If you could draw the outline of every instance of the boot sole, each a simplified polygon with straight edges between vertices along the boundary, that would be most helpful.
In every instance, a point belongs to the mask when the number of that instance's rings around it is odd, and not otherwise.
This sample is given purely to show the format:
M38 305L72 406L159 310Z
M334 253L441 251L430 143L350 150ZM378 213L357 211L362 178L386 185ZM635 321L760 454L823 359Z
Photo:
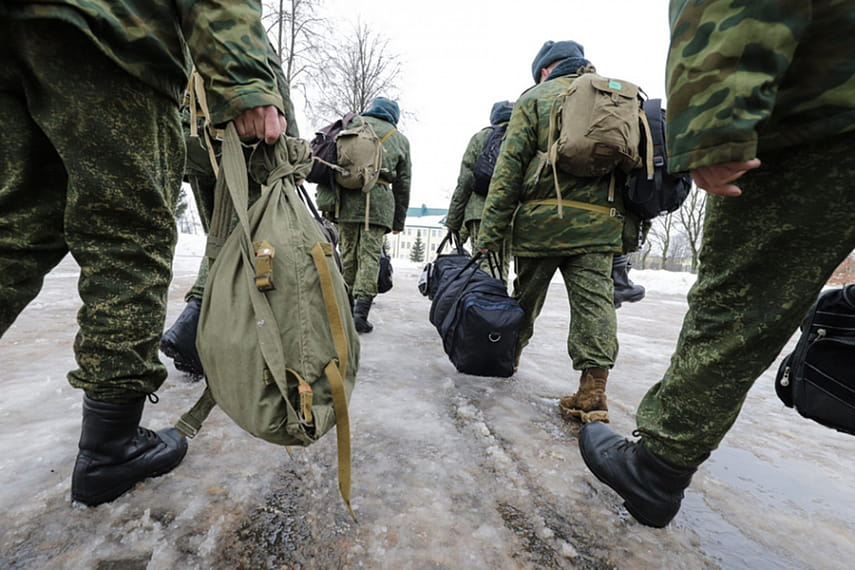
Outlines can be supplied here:
M610 423L607 411L597 410L588 412L581 410L566 410L565 414L583 423L589 423L595 421L600 421L604 423Z
M600 421L604 423L610 423L608 416L608 411L600 410L585 411L580 409L566 408L559 405L560 410L564 415L580 421L582 423L587 423L595 421Z

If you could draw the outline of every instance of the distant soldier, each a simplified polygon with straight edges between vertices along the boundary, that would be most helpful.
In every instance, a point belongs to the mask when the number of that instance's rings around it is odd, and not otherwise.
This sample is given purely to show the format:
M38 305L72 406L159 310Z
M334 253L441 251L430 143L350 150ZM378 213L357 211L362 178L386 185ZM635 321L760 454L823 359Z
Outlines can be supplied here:
M275 142L285 129L281 100L265 58L266 33L260 19L261 2L192 2L185 0L58 0L51 2L3 2L0 23L0 127L4 132L0 153L0 332L6 332L26 305L40 292L44 276L70 251L81 269L78 288L83 304L78 316L79 329L74 346L78 368L69 373L70 384L85 391L79 451L71 480L71 499L90 505L111 501L145 478L164 474L178 465L186 454L187 442L173 427L156 432L139 427L144 404L164 382L167 373L158 356L158 342L163 329L176 233L174 211L186 155L178 110L191 66L186 48L209 86L210 112L216 124L234 121L239 135Z
M475 245L478 236L486 194L475 191L475 178L473 170L489 139L494 132L501 133L493 130L508 126L514 103L507 101L498 101L492 106L490 117L490 126L483 128L472 136L463 155L456 187L451 199L445 224L451 230L461 232L465 231ZM500 274L496 276L507 282L510 259L509 240L506 240L498 257ZM485 269L489 269L489 263L486 258L481 264Z
M716 195L708 197L698 280L688 295L689 307L670 366L661 380L648 391L635 413L640 441L627 441L599 422L585 426L580 435L581 453L590 470L622 496L630 513L643 524L662 528L676 516L695 469L710 456L733 424L755 379L773 363L833 272L855 247L855 120L855 4L815 1L734 3L729 0L671 1L671 41L667 70L669 167L675 171L690 170L697 185Z
M367 320L374 297L378 294L379 260L386 232L396 234L404 229L410 194L411 164L409 140L396 129L400 114L397 102L378 96L361 115L362 120L369 124L382 143L383 150L379 181L366 194L361 191L323 185L317 185L317 206L330 219L338 223L343 275L354 301L353 311L354 323L358 332L367 333L373 331L373 325ZM353 126L361 117L354 117L346 127Z
M221 141L218 132L211 133L212 125L207 125L203 109L197 109L197 135L193 137L191 129L191 111L188 105L184 105L182 111L182 121L187 152L187 158L184 175L192 190L205 234L209 231L214 205L214 192L216 177L207 146L210 141L215 159L219 161L221 154ZM208 275L208 258L203 256L195 283L185 296L185 308L170 328L164 332L159 348L169 357L173 359L175 368L197 378L202 378L203 370L196 346L196 334L204 291ZM286 135L294 137L300 137L287 80L283 74L279 57L273 46L267 42L267 64L275 75L278 89L283 101L286 123ZM251 176L249 182L250 204L260 196L261 186ZM207 138L205 134L206 127L209 131Z
M498 252L508 232L512 231L511 252L515 257L517 275L514 284L514 296L526 314L526 320L520 334L517 361L533 334L535 322L542 308L551 280L557 269L562 273L570 306L570 322L567 346L574 369L582 371L577 392L560 400L560 407L568 415L586 422L596 419L607 420L606 382L618 351L611 273L613 256L621 250L623 224L614 214L617 203L609 202L610 175L584 179L560 172L558 177L564 213L560 219L553 168L548 167L547 151L549 145L550 117L555 99L572 84L574 75L594 71L581 46L573 41L545 42L531 67L536 85L521 95L515 104L485 203L478 240L480 249Z

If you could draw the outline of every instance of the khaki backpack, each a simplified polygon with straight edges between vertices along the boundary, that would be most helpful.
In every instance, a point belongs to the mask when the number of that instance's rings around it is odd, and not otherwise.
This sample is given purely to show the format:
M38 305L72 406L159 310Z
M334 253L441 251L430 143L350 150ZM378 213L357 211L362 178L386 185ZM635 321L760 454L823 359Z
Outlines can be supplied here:
M361 115L356 115L354 119L360 124L341 131L335 136L336 148L336 157L335 180L339 187L354 190L360 190L366 195L365 216L365 228L369 228L370 191L378 182L382 165L383 145L396 131L395 127L380 139L376 134L371 125L367 123Z
M383 148L381 140L362 116L357 115L358 124L342 131L335 136L338 169L335 175L336 182L343 188L361 190L366 193L370 191L377 182L380 172Z
M590 71L576 77L565 90L555 99L550 116L548 161L552 165L560 216L562 199L558 179L558 169L576 177L598 177L611 174L609 201L614 201L615 187L614 172L617 168L627 174L642 165L642 158L639 153L642 129L650 132L643 110L639 87L627 81L603 77Z
M213 260L203 299L197 335L197 346L208 385L198 403L176 424L180 431L192 438L214 405L219 406L234 422L253 435L279 445L310 445L335 426L337 435L340 492L350 510L350 435L347 405L358 369L359 342L350 314L345 284L336 266L332 248L297 193L294 181L305 177L311 167L311 151L307 141L282 137L274 146L259 144L249 161L256 179L267 183L261 197L249 208L247 167L235 127L230 122L225 131L221 168L215 192L215 207L206 255ZM229 232L230 221L235 213L240 223Z

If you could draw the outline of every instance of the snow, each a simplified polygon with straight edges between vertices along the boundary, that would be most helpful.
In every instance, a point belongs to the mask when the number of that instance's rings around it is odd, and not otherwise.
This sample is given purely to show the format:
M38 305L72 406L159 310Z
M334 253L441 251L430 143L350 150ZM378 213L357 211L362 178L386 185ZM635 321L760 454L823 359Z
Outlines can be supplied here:
M360 372L350 405L353 443L353 505L359 522L352 522L337 493L335 439L332 435L308 448L283 449L248 436L220 411L214 409L181 465L168 475L142 482L114 502L90 509L70 503L69 486L79 432L81 393L68 385L64 374L75 365L71 349L79 300L73 293L78 271L69 257L46 278L43 290L0 341L3 394L0 404L0 567L17 568L490 568L844 568L855 555L855 489L851 484L855 440L802 418L776 400L772 383L777 362L755 383L739 419L720 447L695 476L679 515L666 530L640 526L621 508L621 500L583 467L575 440L579 428L557 414L557 399L575 389L577 378L566 355L567 303L562 284L553 284L518 374L508 379L473 377L454 371L427 316L430 304L415 288L423 264L395 259L394 289L378 297L370 315L376 331L361 337ZM647 299L618 309L620 354L609 380L610 413L615 430L628 435L634 427L634 406L667 367L686 307L685 294L695 278L690 274L631 270L631 279L647 288ZM158 404L145 407L144 424L158 429L173 423L201 394L201 386L175 370L164 356L169 373ZM171 323L183 307L183 296L194 277L205 238L182 235L177 247L167 323Z

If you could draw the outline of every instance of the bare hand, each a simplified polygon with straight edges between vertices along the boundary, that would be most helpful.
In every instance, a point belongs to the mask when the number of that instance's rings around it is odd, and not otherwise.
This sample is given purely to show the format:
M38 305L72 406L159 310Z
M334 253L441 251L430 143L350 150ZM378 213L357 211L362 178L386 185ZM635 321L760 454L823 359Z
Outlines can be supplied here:
M723 163L691 170L691 175L698 187L703 189L710 193L723 196L734 197L741 195L742 191L737 185L731 183L739 178L747 171L759 167L761 163L760 159L755 158L748 161Z
M245 111L234 120L235 125L238 135L244 138L251 138L262 139L268 144L274 144L285 131L287 124L285 117L281 115L275 106L265 106L252 108Z

